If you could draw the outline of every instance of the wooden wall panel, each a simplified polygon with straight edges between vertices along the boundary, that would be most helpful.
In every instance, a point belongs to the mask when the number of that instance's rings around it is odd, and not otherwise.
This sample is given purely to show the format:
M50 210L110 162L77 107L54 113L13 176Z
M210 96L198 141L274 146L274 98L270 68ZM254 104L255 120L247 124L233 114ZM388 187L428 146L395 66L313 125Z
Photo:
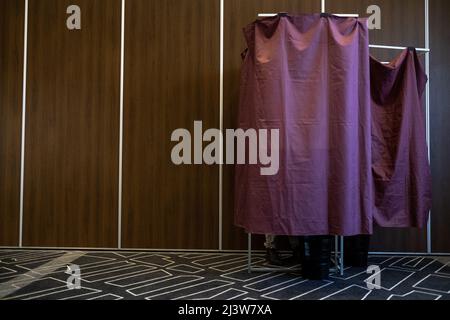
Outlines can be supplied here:
M430 21L431 73L431 99L430 103L431 123L431 162L433 178L433 198L432 221L432 248L433 252L450 252L450 199L449 195L450 185L450 150L448 147L450 144L450 127L448 123L450 116L450 91L449 87L450 81L450 29L447 24L448 14L450 11L450 1L446 0L430 0L430 13L431 17Z
M370 30L370 43L377 44L399 46L406 46L425 47L425 12L424 0L326 0L326 11L338 13L357 13L361 16L368 16L367 11L368 6L373 5L378 5L381 9L381 30ZM408 229L389 229L375 228L375 232L372 238L372 250L386 252L426 252L427 247L426 240L426 230ZM375 49L370 52L380 60L388 61L401 53L395 50Z
M275 13L279 12L300 13L311 13L320 12L320 0L263 0L225 0L224 23L224 128L236 128L237 114L239 99L240 70L242 62L240 53L246 48L242 30L245 26L257 19L258 13ZM234 226L234 214L233 210L234 196L233 182L234 174L232 166L224 166L223 195L223 241L224 249L244 249L247 245L247 238L243 230ZM258 237L254 247L261 247L261 237Z
M120 0L30 0L25 183L24 246L117 247L117 223L120 31ZM170 133L178 127L192 129L194 120L203 120L204 128L219 127L219 0L127 0L126 25L124 170L122 246L135 248L218 249L218 166L176 167L170 161ZM0 246L18 245L19 220L20 152L24 0L0 1L0 199ZM449 32L444 22L450 6L449 0L430 0L431 44L431 115L434 204L432 215L433 252L450 252L450 243L447 230L450 223L450 206L447 194L450 179L448 146L449 90ZM261 12L311 13L320 11L320 0L225 0L224 128L235 128L239 93L240 53L246 47L241 30ZM424 0L326 0L327 12L366 14L367 7L375 3L382 8L382 29L370 31L371 43L424 47ZM373 250L424 252L426 248L426 232L414 230L377 230L373 238ZM223 249L246 249L246 235L233 225L233 166L224 166L223 203ZM82 31L70 31L65 28L66 8L73 3L82 8ZM371 50L378 59L389 60L399 51ZM261 248L261 237L256 237L255 246Z
M87 247L117 247L117 235L118 152L120 45L120 0L29 0L29 10L27 108L26 151L24 213L24 246ZM69 31L66 26L66 8L71 4L79 5L82 12L82 30Z
M219 128L219 0L128 0L126 12L125 112L123 210L123 248L218 249L218 178L219 170L217 166L175 166L171 160L171 149L176 143L170 141L172 131L178 128L185 128L193 132L193 121L203 120L203 128Z
M0 2L0 246L17 246L19 239L19 211L20 177L21 133L23 61L23 37L24 15L24 0L9 0Z

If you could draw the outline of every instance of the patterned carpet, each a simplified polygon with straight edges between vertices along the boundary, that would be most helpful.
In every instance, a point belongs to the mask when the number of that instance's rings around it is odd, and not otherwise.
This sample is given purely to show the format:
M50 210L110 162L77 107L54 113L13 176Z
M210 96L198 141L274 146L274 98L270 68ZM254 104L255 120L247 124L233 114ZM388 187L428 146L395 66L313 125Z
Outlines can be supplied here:
M410 300L450 300L450 258L414 257L370 257L370 264L380 266L381 288L370 290L365 281L370 276L364 269L348 268L343 277L332 275L329 281L312 281L304 280L295 273L279 273L273 272L248 274L246 254L123 252L38 251L0 250L0 299L41 299L60 300L73 299L92 300L149 299L200 300L204 299L227 300ZM77 265L81 274L81 289L69 289L66 284L70 274L66 273L68 265ZM266 263L262 255L255 254L253 258L254 265L262 266Z

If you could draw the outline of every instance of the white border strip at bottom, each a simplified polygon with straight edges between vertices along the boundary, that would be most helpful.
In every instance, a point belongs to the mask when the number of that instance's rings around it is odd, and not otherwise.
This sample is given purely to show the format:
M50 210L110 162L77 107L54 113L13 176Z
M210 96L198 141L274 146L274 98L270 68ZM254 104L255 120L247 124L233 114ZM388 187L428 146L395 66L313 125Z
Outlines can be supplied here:
M198 253L215 253L219 254L236 253L247 253L247 250L228 250L206 249L170 249L136 248L107 248L85 247L22 247L0 246L0 250L79 250L94 251L135 252L172 252L179 253L177 252ZM416 252L369 252L369 255L396 256L449 256L450 258L450 253L430 253L422 252L424 253ZM253 253L265 253L265 250L252 250Z

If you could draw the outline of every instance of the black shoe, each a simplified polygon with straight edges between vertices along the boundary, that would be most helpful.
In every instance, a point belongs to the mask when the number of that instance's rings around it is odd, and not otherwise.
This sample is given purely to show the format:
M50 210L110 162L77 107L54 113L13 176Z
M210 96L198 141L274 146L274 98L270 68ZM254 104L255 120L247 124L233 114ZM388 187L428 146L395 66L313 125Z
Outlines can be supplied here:
M278 251L275 249L267 249L266 252L266 258L267 262L271 265L278 266L283 266L283 263L280 257L279 256Z
M298 247L293 248L294 256L296 259L298 263L303 264L305 257L305 237L298 237Z
M314 237L309 237L305 238L305 250L304 261L302 265L302 276L307 279L312 280L324 280L329 278L329 274L331 265L331 246L332 244L331 237L325 236L316 236Z
M364 235L348 237L345 238L345 243L344 262L346 266L354 267L359 268L368 268L368 254L370 243L370 236Z
M284 265L290 266L301 265L303 264L304 258L299 249L295 249L292 253L292 255L286 258L282 259Z
M290 244L292 252L292 256L288 257L290 258L283 259L283 262L288 265L299 265L303 264L305 254L304 241L304 237L296 237L294 242L293 240L292 242L292 236L290 239Z

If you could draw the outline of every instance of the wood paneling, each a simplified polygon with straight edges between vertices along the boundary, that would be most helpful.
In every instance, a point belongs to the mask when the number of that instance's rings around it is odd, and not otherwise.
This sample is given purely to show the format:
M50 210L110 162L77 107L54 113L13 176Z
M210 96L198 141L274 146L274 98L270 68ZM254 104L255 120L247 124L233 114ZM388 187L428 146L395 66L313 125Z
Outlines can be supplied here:
M368 6L373 5L378 5L381 9L381 30L370 30L370 43L386 45L425 47L425 21L424 0L326 0L326 11L338 13L357 13L361 16L368 16L367 11ZM371 250L375 251L392 252L426 252L426 230L408 229L391 229L375 228L375 232L371 240L372 246ZM375 49L370 52L378 59L382 61L388 61L398 55L401 52L395 50Z
M105 247L117 247L117 222L119 102L120 42L120 0L29 0L29 12L27 106L25 187L24 208L24 246ZM79 5L82 12L82 30L69 31L66 26L66 8L73 4Z
M320 0L314 0L302 1L298 0L225 0L224 23L224 128L236 128L237 115L239 99L240 70L242 62L240 53L246 48L242 30L245 26L257 19L258 13L276 13L280 12L299 13L309 13L320 12ZM223 243L224 249L244 249L247 245L247 238L243 230L234 226L234 211L233 207L234 199L234 187L233 189L234 174L232 166L224 166L223 194ZM254 237L260 240L256 242L254 247L261 247L261 237Z
M123 247L131 248L218 249L218 167L202 165L194 166L175 166L171 160L171 149L176 143L170 141L173 130L184 127L193 133L193 121L202 120L204 129L219 128L219 0L128 0L126 11L125 111L123 209Z
M19 208L20 186L21 122L22 110L23 48L24 0L0 1L0 246L17 246L19 239Z
M431 99L430 103L431 123L431 162L433 178L432 240L432 248L433 252L450 252L450 199L449 195L450 185L450 150L448 147L450 144L450 128L448 121L450 118L450 91L449 87L450 81L450 29L447 24L448 15L450 11L450 1L446 0L430 0L430 13L431 17L430 21L431 73Z
M24 215L24 246L117 247L117 221L120 47L120 0L30 0L29 8L27 116ZM219 0L126 0L125 99L122 246L133 248L218 249L218 166L174 166L170 160L172 130L179 128L193 129L193 120L202 120L204 128L219 128ZM19 229L20 156L24 0L0 0L0 245L18 245ZM432 243L434 252L450 252L450 242L447 231L450 224L450 201L446 191L450 189L450 154L446 147L450 142L446 119L450 118L449 73L449 30L445 23L450 7L449 0L430 0L431 46L431 135L434 206L432 214ZM320 13L320 0L224 0L224 128L235 128L238 105L241 59L240 54L246 47L241 29L263 12ZM326 0L326 12L357 13L365 17L368 5L378 4L382 11L382 29L370 31L371 43L424 47L424 0ZM374 251L426 251L426 231L378 229L372 239ZM248 242L243 230L234 227L233 198L233 166L224 166L223 197L223 249L245 249ZM82 31L69 31L66 27L66 7L73 4L80 5L82 12ZM390 60L398 51L371 50L379 60ZM262 237L254 237L254 247L261 248Z

